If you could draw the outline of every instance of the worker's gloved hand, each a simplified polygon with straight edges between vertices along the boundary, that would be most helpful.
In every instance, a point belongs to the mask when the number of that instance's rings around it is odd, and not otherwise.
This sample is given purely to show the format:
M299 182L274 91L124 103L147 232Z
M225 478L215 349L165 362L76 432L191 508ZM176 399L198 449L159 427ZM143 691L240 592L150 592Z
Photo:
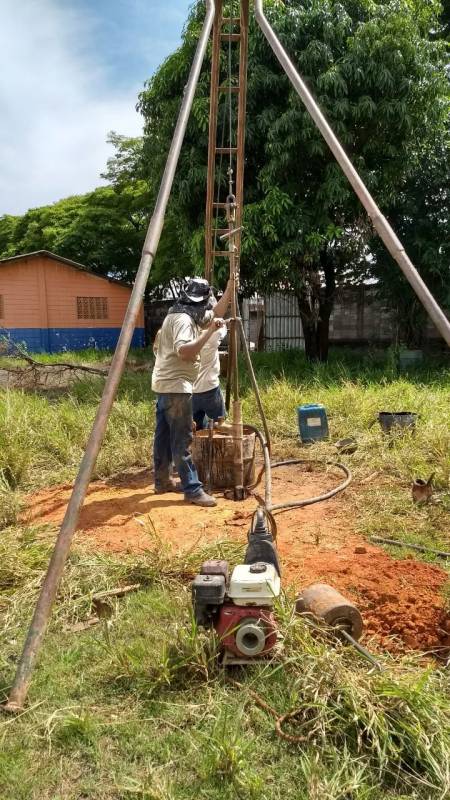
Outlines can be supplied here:
M213 330L213 331L219 329L226 324L225 320L221 318L214 318L209 325L209 328Z

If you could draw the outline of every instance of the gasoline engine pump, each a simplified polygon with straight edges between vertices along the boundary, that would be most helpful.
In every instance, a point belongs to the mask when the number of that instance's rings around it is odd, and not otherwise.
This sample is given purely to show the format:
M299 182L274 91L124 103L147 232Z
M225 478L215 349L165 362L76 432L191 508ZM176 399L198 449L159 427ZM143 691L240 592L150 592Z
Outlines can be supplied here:
M273 612L273 605L280 592L280 570L278 558L272 535L267 529L263 509L257 509L255 524L250 528L244 563L236 565L230 575L228 562L224 560L210 560L205 562L192 584L192 594L194 613L197 624L209 628L213 626L220 640L224 664L245 664L269 655L277 643L277 628Z
M273 610L275 600L279 597L281 588L279 561L273 537L266 527L265 512L260 507L254 515L255 524L250 528L244 563L235 566L230 577L228 561L222 560L209 560L203 563L201 570L192 583L192 596L195 619L198 625L214 629L220 641L222 662L224 666L236 664L249 664L274 654L279 637ZM333 587L326 584L313 584L304 588L296 600L295 612L321 624L337 638L352 645L377 669L381 669L379 663L358 641L363 631L363 620L357 607Z

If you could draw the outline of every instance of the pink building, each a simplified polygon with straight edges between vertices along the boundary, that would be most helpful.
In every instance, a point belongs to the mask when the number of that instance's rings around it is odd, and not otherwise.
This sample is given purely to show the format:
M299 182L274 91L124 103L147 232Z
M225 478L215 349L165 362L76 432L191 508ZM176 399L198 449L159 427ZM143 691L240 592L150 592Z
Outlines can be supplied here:
M116 345L131 292L131 287L116 280L96 275L80 264L46 251L37 252L0 259L0 327L6 330L13 341L25 344L30 352L57 352L63 350L77 350L92 347L111 350ZM132 340L132 347L144 346L144 315L142 305Z

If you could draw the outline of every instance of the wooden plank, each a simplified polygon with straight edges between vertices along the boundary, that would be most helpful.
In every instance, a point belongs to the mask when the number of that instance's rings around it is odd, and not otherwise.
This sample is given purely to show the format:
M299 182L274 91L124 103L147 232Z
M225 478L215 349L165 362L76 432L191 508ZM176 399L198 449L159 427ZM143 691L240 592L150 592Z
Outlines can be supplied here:
M222 21L223 26L228 25L239 25L240 23L240 17L224 17Z
M222 155L237 154L239 148L235 147L216 147L215 150L216 155Z

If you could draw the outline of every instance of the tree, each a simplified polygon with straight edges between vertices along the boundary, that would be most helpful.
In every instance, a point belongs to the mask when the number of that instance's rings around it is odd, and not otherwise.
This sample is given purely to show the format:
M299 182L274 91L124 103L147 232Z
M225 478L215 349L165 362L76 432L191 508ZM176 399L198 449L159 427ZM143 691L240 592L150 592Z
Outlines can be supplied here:
M80 262L102 275L107 275L129 281L133 280L138 266L144 237L148 221L150 197L148 182L141 177L140 169L142 142L138 139L131 139L111 133L108 140L116 147L115 155L109 159L104 177L109 180L110 184L83 195L66 198L51 205L30 210L21 217L4 216L0 218L0 257L4 257L44 249Z
M450 309L450 156L449 137L445 130L440 138L430 143L418 154L416 166L397 196L395 205L391 211L391 221L413 262L421 265L421 272L426 274L428 286L443 308ZM410 286L406 284L399 270L393 271L392 263L378 241L373 241L372 248L375 258L372 268L373 273L379 280L379 293L388 304L396 310L400 340L409 347L422 347L427 318L425 312Z
M447 84L443 40L432 40L430 31L438 29L439 5L433 0L306 0L300 4L293 0L285 4L271 3L267 12L276 30L368 187L386 213L394 212L417 170L418 156L442 129L446 115ZM241 266L244 289L290 288L297 296L304 329L308 357L327 359L328 325L338 284L367 273L369 261L364 257L372 233L356 197L254 23L250 29L244 237ZM171 209L170 245L158 255L158 274L172 275L177 268L169 254L175 250L201 270L207 141L209 79L205 69L201 78L174 188ZM156 187L168 149L179 101L192 58L203 11L198 3L192 11L179 49L164 63L140 95L139 106L145 118L143 159Z

